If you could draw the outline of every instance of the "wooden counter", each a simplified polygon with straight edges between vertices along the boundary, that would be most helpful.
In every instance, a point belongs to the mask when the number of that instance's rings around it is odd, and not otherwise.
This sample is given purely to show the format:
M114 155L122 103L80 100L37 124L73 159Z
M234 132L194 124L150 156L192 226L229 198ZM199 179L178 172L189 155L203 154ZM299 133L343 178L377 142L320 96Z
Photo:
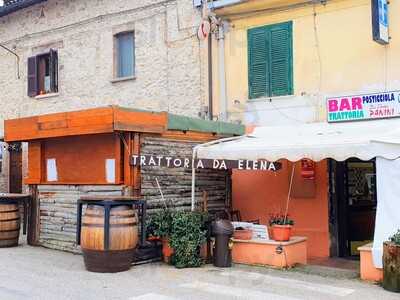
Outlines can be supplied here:
M258 240L254 239L250 240L241 240L233 239L234 243L232 253L233 262L237 263L253 265L264 265L282 268L286 268L291 267L297 264L307 264L307 237L298 237L296 236L291 238L291 240L286 242L280 242L272 240Z

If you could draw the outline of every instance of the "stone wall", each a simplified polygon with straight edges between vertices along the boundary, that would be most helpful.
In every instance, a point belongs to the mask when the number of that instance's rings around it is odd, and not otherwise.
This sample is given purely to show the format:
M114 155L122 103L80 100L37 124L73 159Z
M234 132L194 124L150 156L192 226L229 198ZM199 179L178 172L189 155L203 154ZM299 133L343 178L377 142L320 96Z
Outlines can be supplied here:
M0 48L0 86L2 90L0 97L0 136L3 136L3 119L14 118L40 114L75 110L110 105L119 105L133 108L172 112L193 117L198 116L202 106L207 103L206 70L202 65L206 65L207 44L197 39L197 29L201 19L201 13L193 7L192 1L184 0L143 0L139 1L125 0L49 0L0 18L0 43L13 50L20 58L19 68L20 78L17 77L16 57ZM41 99L27 97L27 61L28 57L49 51L50 47L57 50L59 59L59 93ZM136 77L131 80L114 82L114 35L125 30L135 30Z
M141 168L142 184L142 196L147 200L149 211L159 209L165 205L161 197L156 182L157 177L165 199L168 206L183 209L190 210L191 204L191 185L192 173L191 169L158 167L150 167L146 166ZM203 191L207 192L208 198L208 209L213 212L222 210L230 205L229 184L230 176L229 171L213 170L196 170L196 204L202 201ZM144 137L141 147L141 155L158 155L192 158L192 149L197 143L192 142L171 140L154 137Z

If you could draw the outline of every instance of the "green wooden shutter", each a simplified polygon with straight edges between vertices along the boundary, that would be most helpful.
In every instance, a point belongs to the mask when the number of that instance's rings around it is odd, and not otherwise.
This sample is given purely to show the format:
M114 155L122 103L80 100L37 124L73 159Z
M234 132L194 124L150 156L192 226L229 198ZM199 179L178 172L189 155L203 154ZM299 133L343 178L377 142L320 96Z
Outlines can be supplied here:
M288 22L255 28L248 31L248 49L249 93L249 98L252 99L267 96L271 97L276 96L280 96L293 94L293 78L292 22Z
M252 99L268 95L269 94L268 61L268 42L267 31L263 28L256 28L248 31L248 54L249 88L249 98Z
M280 96L293 94L292 50L292 22L272 25L269 31L270 38L270 61L269 65L270 69L269 71L270 75L270 86L271 96Z

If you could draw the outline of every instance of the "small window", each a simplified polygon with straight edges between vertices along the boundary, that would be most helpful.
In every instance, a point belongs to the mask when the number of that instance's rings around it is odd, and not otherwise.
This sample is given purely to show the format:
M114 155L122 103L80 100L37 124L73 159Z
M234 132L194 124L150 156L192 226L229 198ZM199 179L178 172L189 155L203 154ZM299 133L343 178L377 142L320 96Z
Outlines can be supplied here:
M58 92L58 55L56 50L50 50L50 52L31 57L28 58L28 96L33 97L46 94Z
M116 56L115 59L116 66L116 70L115 74L117 78L132 77L135 75L135 43L134 32L126 32L115 35Z

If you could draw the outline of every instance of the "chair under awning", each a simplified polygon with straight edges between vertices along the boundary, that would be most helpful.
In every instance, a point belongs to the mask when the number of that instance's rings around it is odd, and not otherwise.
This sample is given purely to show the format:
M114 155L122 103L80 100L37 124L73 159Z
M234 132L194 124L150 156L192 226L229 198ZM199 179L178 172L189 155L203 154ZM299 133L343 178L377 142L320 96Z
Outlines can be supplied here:
M400 227L400 203L399 199L400 189L400 119L381 120L347 123L316 123L286 126L257 127L252 133L243 136L219 140L196 146L193 151L193 159L266 160L273 162L282 159L286 159L294 162L306 158L317 161L329 158L339 161L343 161L349 158L357 158L363 160L368 160L376 158L377 180L377 194L378 202L373 250L374 261L375 267L382 268L382 243ZM195 171L193 172L192 193L192 208L194 205Z

